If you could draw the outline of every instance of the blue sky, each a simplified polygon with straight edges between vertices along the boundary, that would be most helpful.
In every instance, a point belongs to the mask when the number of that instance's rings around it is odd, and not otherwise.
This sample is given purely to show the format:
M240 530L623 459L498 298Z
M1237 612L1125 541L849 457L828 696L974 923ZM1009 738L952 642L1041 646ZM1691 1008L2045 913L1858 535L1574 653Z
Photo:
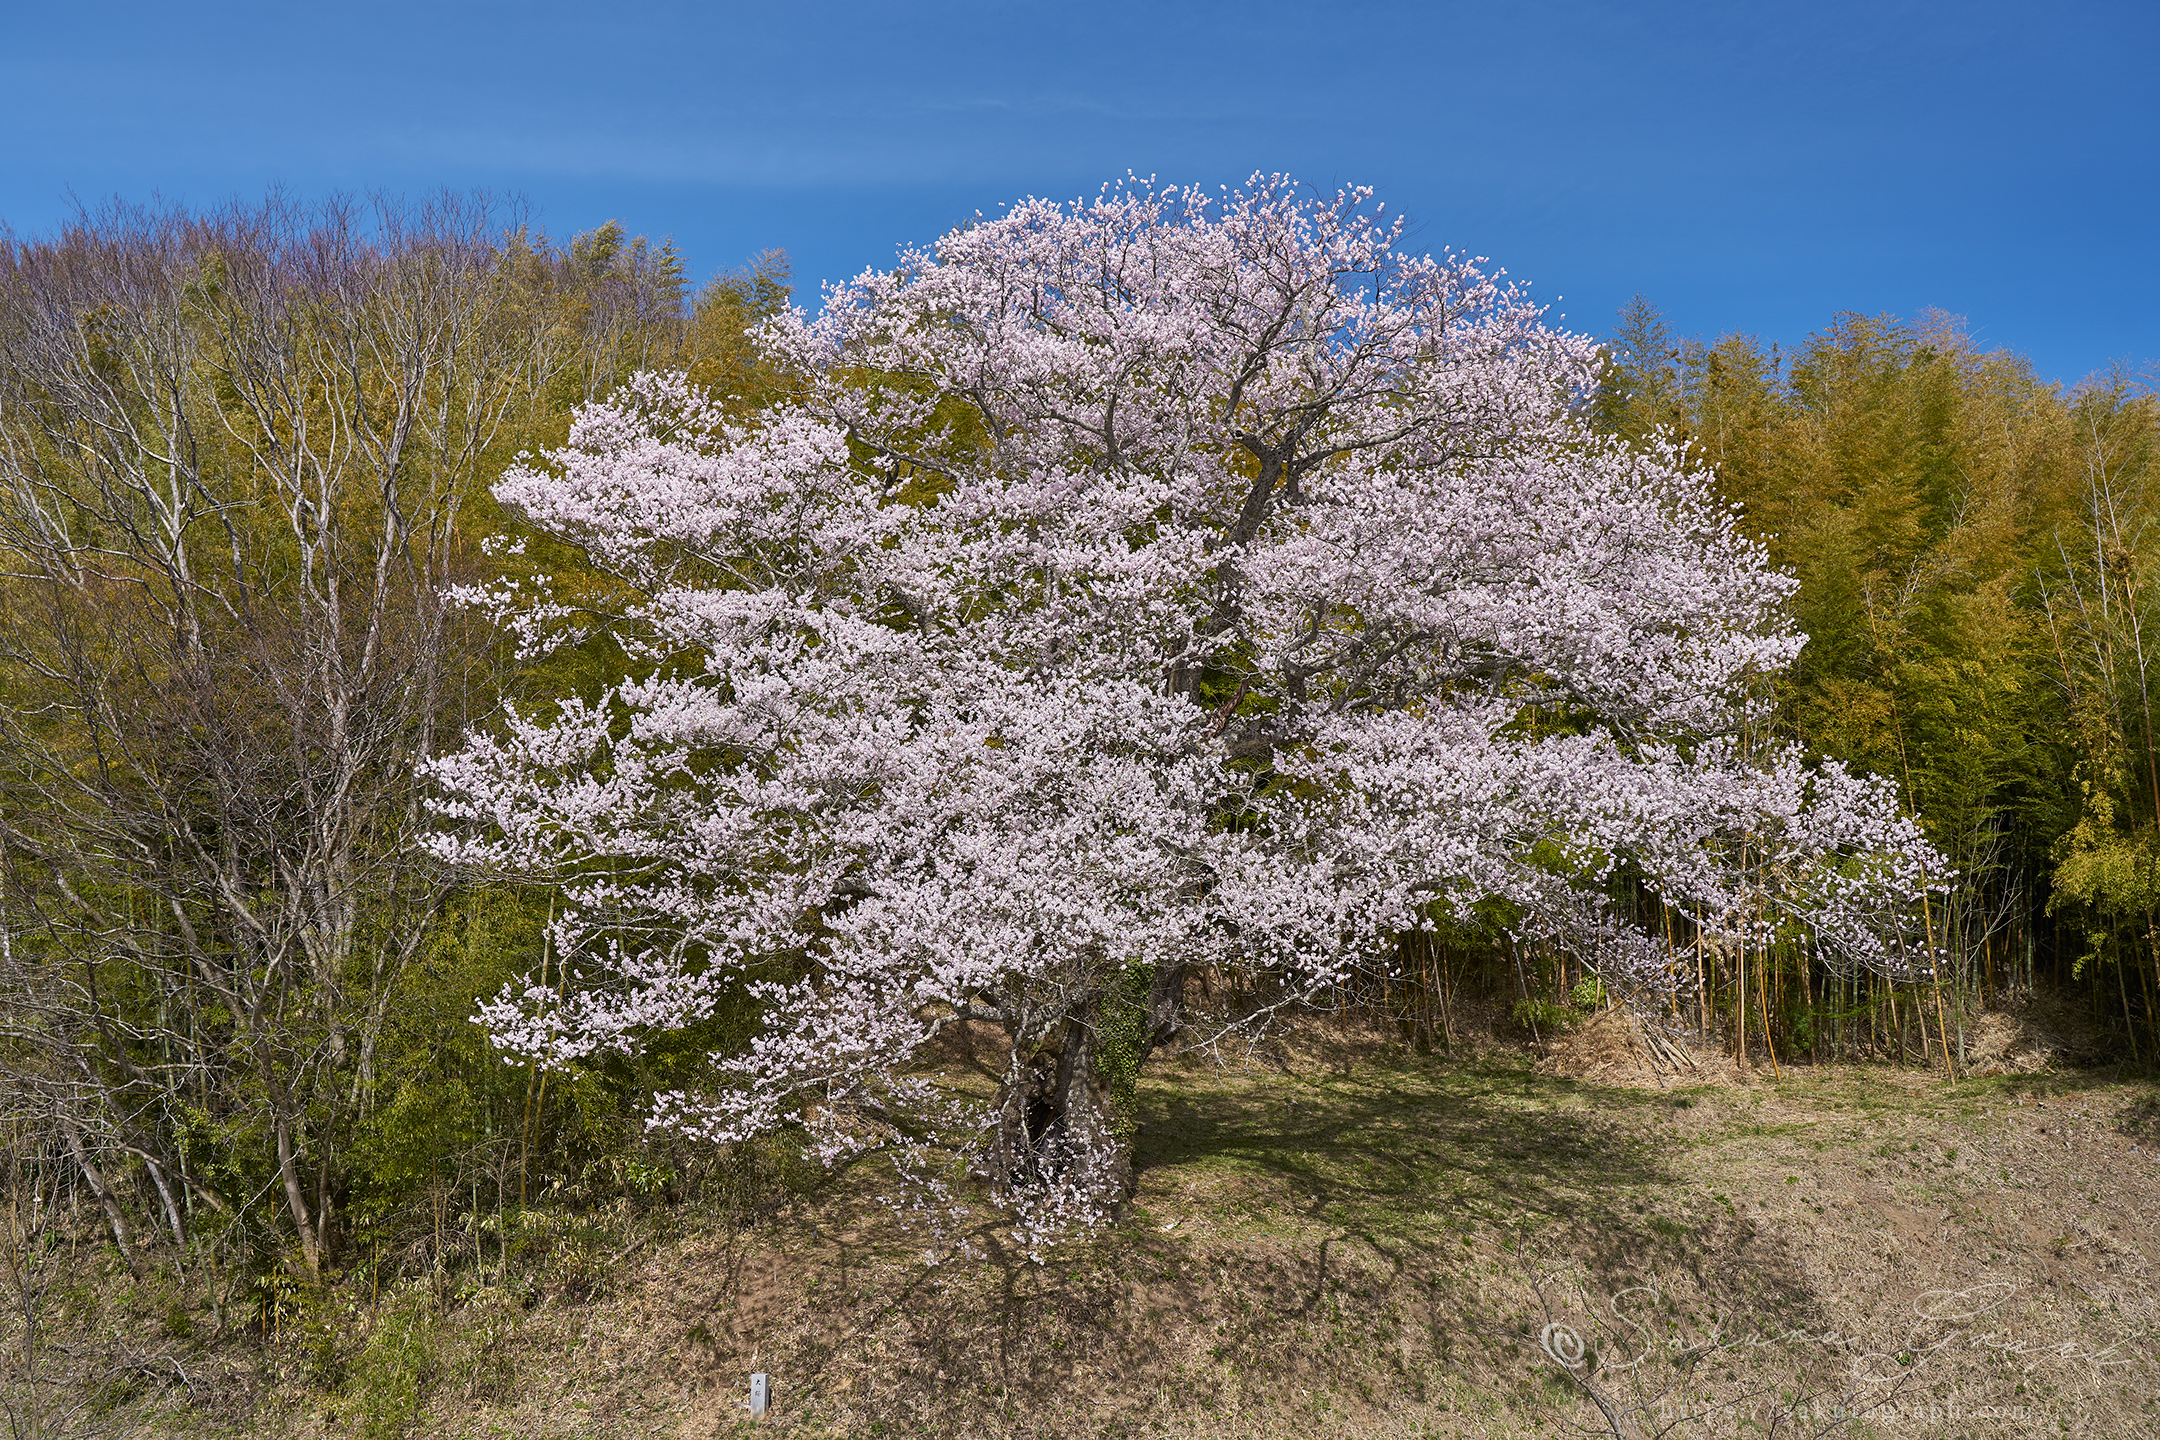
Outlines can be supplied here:
M2029 353L2045 376L2072 381L2114 360L2160 361L2160 3L1591 3L1028 3L596 3L30 4L12 0L0 41L0 216L20 235L51 228L78 196L215 202L280 183L297 192L481 187L522 199L557 234L620 218L633 232L673 236L700 278L769 245L788 249L809 289L1024 194L1072 197L1128 170L1210 186L1280 170L1322 187L1361 181L1414 220L1416 245L1489 255L1578 328L1602 333L1638 290L1689 334L1747 330L1789 345L1842 310L1961 313L1983 340Z

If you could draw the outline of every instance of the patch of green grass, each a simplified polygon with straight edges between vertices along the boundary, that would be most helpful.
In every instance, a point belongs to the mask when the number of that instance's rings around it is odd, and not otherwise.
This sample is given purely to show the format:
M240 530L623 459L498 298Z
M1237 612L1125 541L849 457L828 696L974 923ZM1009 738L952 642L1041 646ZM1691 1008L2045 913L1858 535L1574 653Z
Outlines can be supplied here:
M1674 1183L1634 1117L1641 1108L1640 1094L1586 1085L1520 1068L1403 1065L1370 1067L1353 1077L1304 1084L1272 1076L1186 1070L1142 1085L1142 1127L1137 1156L1141 1170L1224 1177L1245 1193L1392 1232L1422 1230L1421 1215L1437 1202L1446 1212L1481 1206L1565 1218L1619 1207L1629 1195Z

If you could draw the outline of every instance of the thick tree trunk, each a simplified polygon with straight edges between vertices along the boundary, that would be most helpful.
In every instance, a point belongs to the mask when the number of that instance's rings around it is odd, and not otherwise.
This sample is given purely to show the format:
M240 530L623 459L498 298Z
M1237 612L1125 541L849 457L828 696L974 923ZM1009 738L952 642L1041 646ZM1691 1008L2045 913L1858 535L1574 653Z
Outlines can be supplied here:
M1132 1192L1134 1180L1132 1145L1134 1127L1130 1116L1122 1113L1114 1088L1115 1074L1100 1053L1100 1036L1087 1025L1068 1023L1058 1055L1047 1105L1055 1135L1061 1141L1064 1153L1060 1158L1068 1182L1120 1205Z
M1183 966L1153 974L1145 995L1095 996L1073 1010L1030 1056L1014 1052L999 1104L999 1133L991 1161L996 1182L1016 1188L1057 1183L1080 1189L1114 1206L1130 1196L1135 1184L1133 1145L1137 1133L1136 1086L1141 1065L1177 1029L1184 978Z

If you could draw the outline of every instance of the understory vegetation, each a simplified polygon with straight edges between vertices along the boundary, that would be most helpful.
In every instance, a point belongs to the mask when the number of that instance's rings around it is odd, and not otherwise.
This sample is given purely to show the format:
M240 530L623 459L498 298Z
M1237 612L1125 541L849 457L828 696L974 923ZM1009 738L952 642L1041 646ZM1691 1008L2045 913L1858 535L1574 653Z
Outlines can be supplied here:
M116 1434L609 1437L748 1434L1062 1436L1537 1436L1566 1432L1617 1433L1901 1435L2138 1433L2152 1423L2154 1293L2142 1219L2158 1198L2152 1087L2085 1073L1999 1075L1956 1082L1896 1067L1819 1066L1749 1085L1730 1064L1618 1084L1575 1078L1522 1046L1462 1043L1454 1056L1420 1056L1370 1023L1307 1024L1268 1054L1174 1067L1141 1083L1140 1188L1117 1228L1033 1263L984 1214L976 1263L932 1264L879 1202L874 1172L791 1172L773 1151L659 1193L453 1220L423 1266L370 1256L321 1286L266 1287L235 1297L199 1268L131 1278L86 1224L28 1261L45 1349L8 1392L23 1433ZM742 1408L751 1371L773 1375L776 1411L758 1427Z

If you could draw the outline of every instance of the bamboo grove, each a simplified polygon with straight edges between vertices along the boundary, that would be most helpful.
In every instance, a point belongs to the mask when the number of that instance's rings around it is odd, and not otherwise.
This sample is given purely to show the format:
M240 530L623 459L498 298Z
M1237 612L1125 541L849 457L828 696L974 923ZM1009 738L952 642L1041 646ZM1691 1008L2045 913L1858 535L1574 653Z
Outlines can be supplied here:
M571 409L642 367L673 366L746 405L780 385L744 334L788 299L784 261L772 254L693 293L677 255L606 226L562 245L471 200L417 206L239 207L213 214L109 208L37 241L0 243L0 1138L19 1197L94 1214L130 1264L203 1253L262 1284L343 1265L511 1264L517 1213L713 1182L733 1159L667 1150L636 1124L653 1091L679 1085L713 1036L556 1076L499 1062L470 1021L479 999L546 965L547 895L462 886L414 848L426 796L416 767L509 701L603 685L624 663L605 632L542 675L446 600L448 587L505 573L476 541L503 523L487 487L519 453L562 441ZM1944 319L1841 317L1789 355L1745 337L1683 344L1639 301L1613 336L1597 418L1622 436L1677 432L1800 586L1795 608L1810 641L1780 703L1781 724L1819 752L1899 779L1958 878L1928 919L1937 979L1917 986L1837 978L1793 939L1754 953L1713 951L1647 903L1687 972L1665 1018L1764 1065L1863 1057L1957 1070L1983 1010L2045 993L2085 1007L2131 1064L2160 1058L2160 472L2160 403L2125 372L2062 388ZM1407 947L1401 975L1359 1000L1446 1042L1465 996L1492 999L1534 1036L1601 1004L1598 982L1574 958L1517 948L1493 933L1448 933ZM576 556L534 537L516 565L599 615L608 603Z
M1841 317L1788 355L1744 336L1681 344L1641 299L1622 315L1599 408L1605 424L1631 437L1666 428L1683 436L1781 566L1798 576L1797 619L1810 640L1780 699L1781 722L1815 750L1899 780L1930 836L1957 868L1952 891L1927 919L1937 979L1921 986L1841 981L1810 961L1796 940L1755 956L1697 954L1694 1025L1717 1030L1737 1055L1755 1034L1758 1060L1878 1057L1960 1070L1973 1020L1983 1009L2045 993L2072 1000L2102 1025L2120 1058L2146 1064L2159 1052L2160 766L2155 747L2155 566L2160 563L2160 407L2148 382L2119 368L2068 388L2042 381L2021 356L1979 348L1954 317Z

